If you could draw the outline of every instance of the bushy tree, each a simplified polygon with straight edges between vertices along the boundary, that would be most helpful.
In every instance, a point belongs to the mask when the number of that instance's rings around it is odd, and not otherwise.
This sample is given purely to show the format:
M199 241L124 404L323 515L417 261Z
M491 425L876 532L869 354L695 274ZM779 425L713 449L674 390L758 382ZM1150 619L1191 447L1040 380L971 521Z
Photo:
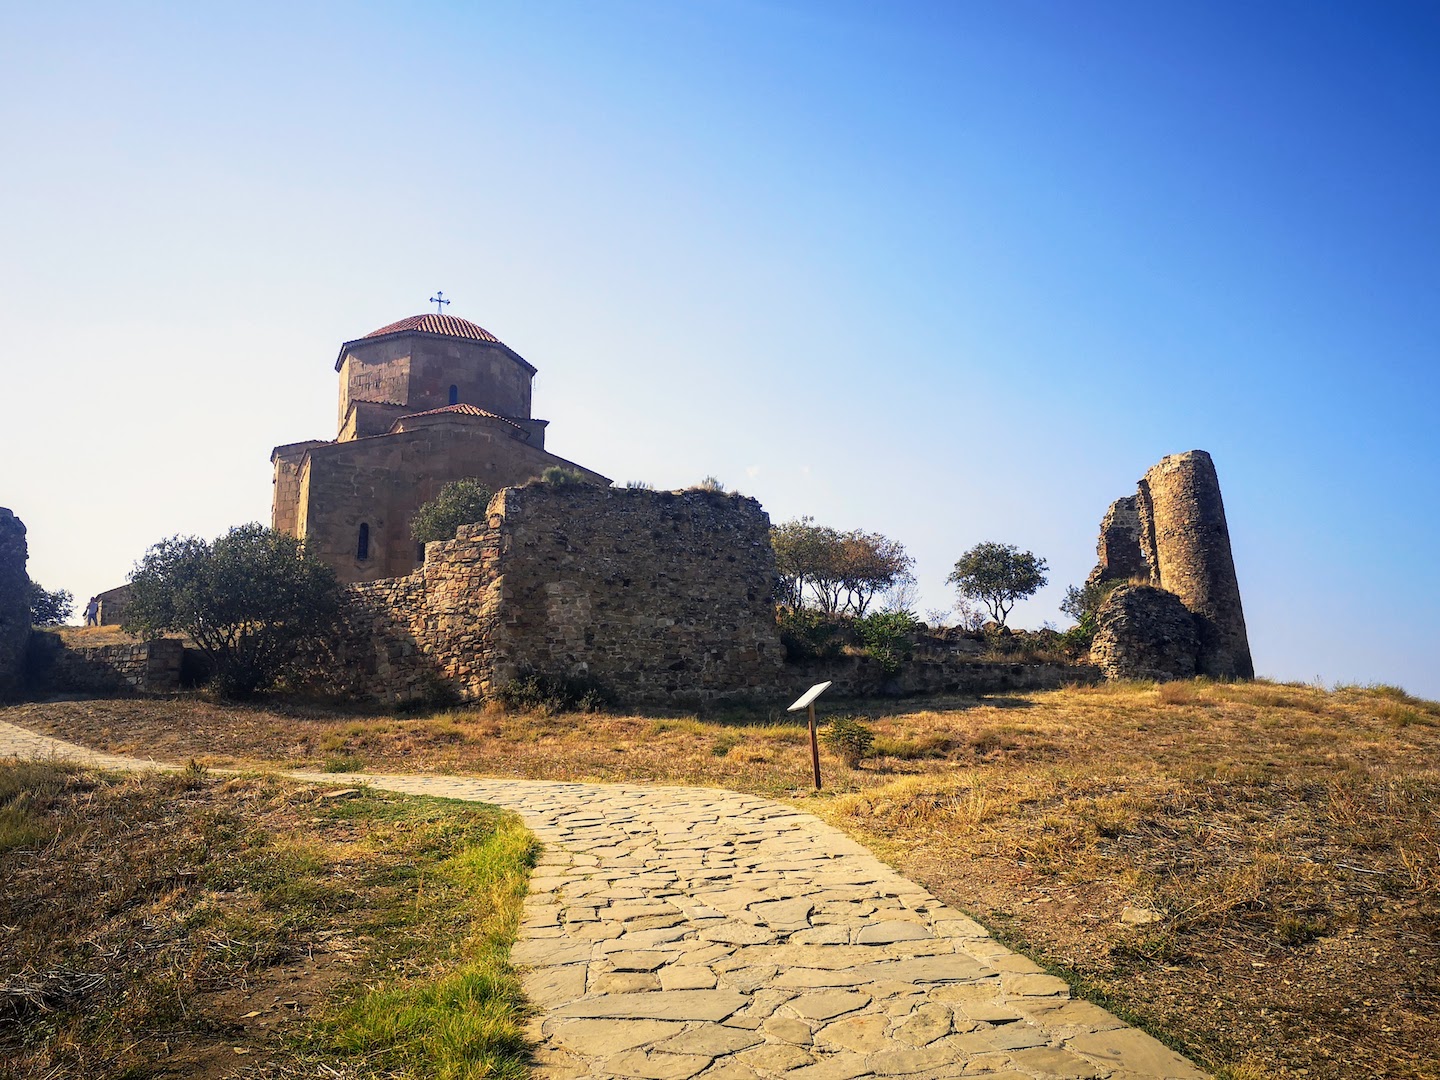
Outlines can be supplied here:
M444 485L434 497L419 507L410 520L411 537L419 544L453 539L460 525L485 522L488 505L494 493L477 478L463 478Z
M69 619L73 611L73 594L67 590L48 591L35 581L30 584L30 605L32 626L54 626L63 624Z
M814 524L813 519L806 517L772 528L772 540L781 581L781 601L796 608L811 604L826 613L864 616L875 596L911 579L912 558L906 553L903 545L880 534L854 530L846 532Z
M244 697L271 686L290 670L296 656L328 638L336 624L343 596L332 569L317 560L305 558L299 540L258 524L238 526L214 541L176 536L152 545L131 575L132 594L124 621L125 630L151 637L169 632L186 634L209 659L215 687L225 696Z
M1022 552L1014 545L986 541L976 545L958 559L946 582L956 586L962 597L980 602L1000 626L1005 626L1008 615L1017 601L1032 596L1047 583L1047 562L1028 551Z

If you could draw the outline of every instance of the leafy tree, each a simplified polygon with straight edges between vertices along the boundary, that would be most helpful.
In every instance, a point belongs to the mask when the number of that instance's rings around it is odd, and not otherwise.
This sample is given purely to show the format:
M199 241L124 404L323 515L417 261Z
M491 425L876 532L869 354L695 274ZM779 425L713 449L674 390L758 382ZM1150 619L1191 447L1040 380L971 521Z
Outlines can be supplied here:
M30 605L32 626L52 626L64 624L70 617L73 611L73 594L67 590L48 591L36 582L30 582Z
M1063 634L1063 640L1069 645L1078 649L1088 648L1092 642L1098 627L1098 610L1105 600L1123 581L1087 580L1082 586L1068 586L1064 598L1059 606L1061 611L1075 620L1076 625Z
M338 619L343 596L332 569L317 560L304 558L300 541L256 523L237 527L212 542L193 537L171 537L152 546L131 575L132 593L124 621L125 630L147 636L178 632L187 635L209 660L215 686L224 696L245 697L270 686L289 672L297 656L328 639Z
M1077 624L1084 624L1088 621L1093 621L1101 605L1111 592L1123 582L1119 581L1087 580L1082 586L1068 586L1064 597L1059 606L1060 611L1075 620Z
M436 495L417 509L410 522L411 536L418 543L453 539L461 525L485 521L488 505L494 493L476 478L464 478L445 484Z
M863 616L875 596L910 579L913 561L901 544L882 535L855 530L845 533L826 526L815 525L812 518L804 517L773 528L771 536L781 580L781 600L796 609L810 602L825 613Z
M979 601L1001 627L1005 626L1008 615L1017 601L1030 597L1046 584L1048 566L1045 560L1028 551L1022 552L1014 545L983 541L962 555L947 578L947 583L954 584L963 598Z

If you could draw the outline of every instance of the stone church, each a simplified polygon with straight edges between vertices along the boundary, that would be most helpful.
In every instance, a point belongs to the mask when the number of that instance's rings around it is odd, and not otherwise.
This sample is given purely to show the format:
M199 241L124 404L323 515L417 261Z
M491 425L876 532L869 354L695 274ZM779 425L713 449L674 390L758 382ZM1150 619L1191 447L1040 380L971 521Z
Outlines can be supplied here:
M270 455L274 470L272 526L306 541L308 549L333 567L343 583L408 575L424 558L411 536L410 517L449 481L473 476L493 490L526 482L553 465L579 471L597 483L609 485L608 478L544 450L547 421L531 417L532 382L537 369L483 328L467 320L444 314L424 314L402 319L342 345L334 367L339 374L338 433L332 441L313 440L277 446Z

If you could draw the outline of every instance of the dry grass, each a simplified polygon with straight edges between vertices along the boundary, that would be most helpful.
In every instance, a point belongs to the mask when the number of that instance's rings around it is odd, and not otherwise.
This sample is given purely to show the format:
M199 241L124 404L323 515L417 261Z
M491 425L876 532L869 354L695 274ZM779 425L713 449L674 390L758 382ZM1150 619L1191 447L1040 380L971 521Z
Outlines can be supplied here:
M809 793L805 723L778 713L711 718L605 715L524 715L483 708L409 717L369 717L176 701L102 701L16 706L0 717L112 751L141 751L180 760L199 753L216 764L252 760L311 766L339 757L378 770L452 771L545 778L712 784L794 799L870 844L905 872L1074 981L1082 991L1167 1038L1234 1080L1268 1075L1440 1077L1440 706L1391 688L1197 683L1119 684L965 702L887 703L864 710L881 754L853 770L825 754L826 792ZM1126 907L1153 913L1143 925L1120 921Z
M353 791L338 799L310 786L252 777L217 779L196 768L175 774L113 775L48 763L0 763L0 1077L290 1076L397 1075L455 1076L524 1076L519 987L504 961L516 923L533 841L513 816L484 807ZM431 1015L411 1003L464 978L486 992L469 996L464 1016L471 1028L456 1040L453 1017ZM382 994L389 1026L375 1024L371 1005ZM437 1036L453 1044L431 1052Z

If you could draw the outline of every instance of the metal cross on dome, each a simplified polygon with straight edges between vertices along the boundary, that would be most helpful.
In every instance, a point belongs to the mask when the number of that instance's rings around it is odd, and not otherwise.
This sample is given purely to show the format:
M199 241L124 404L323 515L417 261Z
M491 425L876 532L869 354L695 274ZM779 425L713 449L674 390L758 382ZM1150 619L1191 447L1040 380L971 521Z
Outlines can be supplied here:
M437 290L436 295L431 297L428 302L437 304L437 314L443 314L443 305L448 305L452 302L444 297L443 290Z

